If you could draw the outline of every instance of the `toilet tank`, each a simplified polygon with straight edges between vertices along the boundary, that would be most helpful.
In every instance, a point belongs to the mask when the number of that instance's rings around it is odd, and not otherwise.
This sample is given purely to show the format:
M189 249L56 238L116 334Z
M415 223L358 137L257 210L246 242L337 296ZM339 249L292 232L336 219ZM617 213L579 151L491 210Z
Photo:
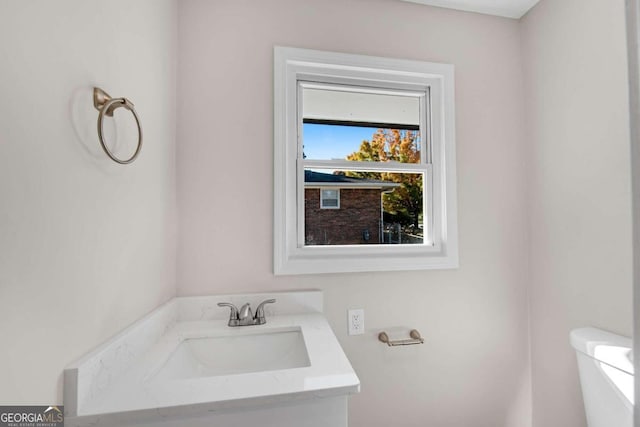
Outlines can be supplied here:
M595 328L588 327L575 329L570 334L571 344L576 349L579 373L588 425L590 427L632 427L634 375L632 356L632 339Z

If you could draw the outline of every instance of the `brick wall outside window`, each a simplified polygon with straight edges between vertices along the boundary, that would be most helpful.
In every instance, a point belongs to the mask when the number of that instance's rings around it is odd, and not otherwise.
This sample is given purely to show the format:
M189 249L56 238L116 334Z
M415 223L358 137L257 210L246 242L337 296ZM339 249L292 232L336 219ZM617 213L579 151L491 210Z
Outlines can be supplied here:
M305 244L312 245L380 244L381 198L381 189L340 189L340 209L320 209L320 189L305 189ZM363 231L368 229L370 237L368 241L363 240Z

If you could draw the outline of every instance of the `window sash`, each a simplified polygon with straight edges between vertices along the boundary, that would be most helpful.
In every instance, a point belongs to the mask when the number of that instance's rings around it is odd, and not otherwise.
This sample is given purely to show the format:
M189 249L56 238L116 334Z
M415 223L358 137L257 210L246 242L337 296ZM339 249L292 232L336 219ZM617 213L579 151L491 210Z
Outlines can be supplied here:
M390 83L384 84L380 82L367 82L366 87L361 84L349 83L343 80L338 80L342 83L335 84L329 83L329 80L337 80L323 76L328 82L316 82L298 79L296 82L297 88L296 92L297 120L296 126L297 130L297 159L304 159L303 136L304 113L303 110L303 88L326 88L330 90L335 90L335 88L341 88L345 91L399 95L419 98L419 133L421 148L421 163L426 164L430 164L432 160L432 131L431 126L432 122L431 101L432 89L430 85L420 85L416 87L393 88L394 84Z
M423 187L423 218L424 236L422 244L412 244L409 246L423 246L436 247L442 236L438 233L437 224L437 216L433 213L434 201L433 196L434 192L433 165L390 162L360 162L341 160L313 160L299 159L297 163L297 222L296 245L299 249L308 247L305 242L305 169L331 169L343 171L380 172L415 173L422 173ZM346 248L359 247L363 245L345 245ZM330 245L336 247L341 245Z

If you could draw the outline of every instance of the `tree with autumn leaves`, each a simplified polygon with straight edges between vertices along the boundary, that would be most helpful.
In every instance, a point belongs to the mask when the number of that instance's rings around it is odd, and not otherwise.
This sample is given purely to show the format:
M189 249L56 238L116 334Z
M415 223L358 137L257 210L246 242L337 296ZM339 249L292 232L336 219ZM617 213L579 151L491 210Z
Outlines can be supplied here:
M407 173L379 172L362 172L350 171L344 173L349 176L394 182L401 184L394 191L383 195L383 204L384 210L392 215L397 221L406 225L412 225L417 231L423 204L423 184L421 174ZM373 134L371 141L363 140L358 151L348 155L346 160L357 161L419 163L421 154L420 152L419 135L417 131L390 129L379 129Z

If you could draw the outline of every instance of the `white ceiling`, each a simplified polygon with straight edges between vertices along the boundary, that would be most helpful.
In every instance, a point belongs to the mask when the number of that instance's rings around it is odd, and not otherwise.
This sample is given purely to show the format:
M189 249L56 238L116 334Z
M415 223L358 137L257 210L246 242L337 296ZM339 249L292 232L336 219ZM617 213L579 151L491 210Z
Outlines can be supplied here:
M403 0L405 1L440 7L460 10L480 13L499 16L518 19L520 18L540 0Z

